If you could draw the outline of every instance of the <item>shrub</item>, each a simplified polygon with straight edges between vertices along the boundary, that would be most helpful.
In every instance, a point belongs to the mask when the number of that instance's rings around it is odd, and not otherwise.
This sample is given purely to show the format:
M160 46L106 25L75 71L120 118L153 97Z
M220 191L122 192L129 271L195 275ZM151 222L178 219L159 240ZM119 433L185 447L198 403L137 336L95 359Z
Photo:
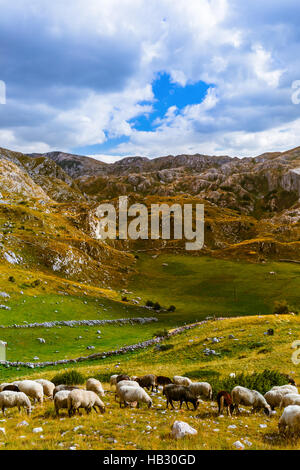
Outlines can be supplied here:
M168 330L166 329L162 330L159 330L153 334L153 337L164 337L168 336Z
M176 309L177 308L173 305L172 305L168 308L168 312L174 312Z
M288 314L290 310L286 300L282 300L280 301L275 301L274 304L274 308L273 313L276 314Z
M126 297L122 297L122 301L124 302L128 302L128 298L125 296Z
M151 308L154 306L154 302L150 300L147 300L146 302L146 306L148 307L152 307Z
M214 398L216 398L217 393L221 390L226 390L230 392L235 386L239 385L247 388L252 390L256 390L262 394L264 394L274 386L277 385L283 385L287 383L286 375L274 370L269 370L267 369L260 373L245 374L243 373L239 374L234 377L227 377L223 379L212 378L209 383L212 385Z
M86 381L86 377L82 374L76 370L70 370L56 375L53 377L52 382L56 385L64 384L69 385L78 385L82 384Z
M162 351L166 351L174 348L174 345L172 344L161 344L156 346L156 350Z
M157 311L161 309L161 305L157 302L156 302L153 307L155 311L156 310Z
M9 276L8 281L9 279L9 281L14 283L15 281L15 280L14 276Z

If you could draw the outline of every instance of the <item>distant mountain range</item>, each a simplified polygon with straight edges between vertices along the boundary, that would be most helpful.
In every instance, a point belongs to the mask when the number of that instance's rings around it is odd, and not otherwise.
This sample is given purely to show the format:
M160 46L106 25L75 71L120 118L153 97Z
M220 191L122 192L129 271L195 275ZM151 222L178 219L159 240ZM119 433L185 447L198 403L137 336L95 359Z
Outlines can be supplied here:
M5 262L14 258L29 268L51 270L56 274L95 282L107 286L114 282L125 281L134 264L132 253L142 250L170 250L181 253L185 244L180 241L110 241L105 243L98 239L98 221L94 210L101 201L116 201L119 195L128 195L131 202L141 202L147 204L166 202L170 203L205 202L205 247L198 255L205 254L220 257L251 260L261 262L268 259L300 260L300 147L284 152L267 153L253 158L231 158L227 156L185 155L159 157L151 160L143 157L129 157L112 164L103 163L93 158L59 152L29 155L0 148L0 258Z

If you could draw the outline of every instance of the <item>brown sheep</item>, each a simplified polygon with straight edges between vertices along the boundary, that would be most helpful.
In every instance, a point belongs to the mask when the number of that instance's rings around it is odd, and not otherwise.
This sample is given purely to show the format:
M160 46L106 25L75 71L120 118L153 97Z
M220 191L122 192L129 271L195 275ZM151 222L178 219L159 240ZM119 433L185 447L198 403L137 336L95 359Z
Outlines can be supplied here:
M158 391L158 387L156 379L158 378L153 374L148 374L141 377L137 377L135 380L142 388L146 388L149 390L151 389L152 393L155 387L157 392Z
M130 377L129 376L125 374L120 374L122 375L118 375L116 378L116 383L117 383L123 380L130 380Z
M20 392L19 387L16 385L11 384L6 386L3 389L3 391L9 391Z
M169 384L173 384L173 382L169 377L163 376L157 376L156 380L156 384L157 386L161 385L159 386L164 386Z
M199 404L199 400L195 397L189 389L188 387L179 385L171 384L164 386L163 393L163 395L165 395L167 399L167 409L170 402L172 408L174 409L173 402L174 401L180 401L180 408L181 410L182 403L185 402L188 410L189 408L188 404L189 402L193 404L195 410L197 409Z
M227 413L230 417L234 410L234 407L231 395L229 392L225 391L221 391L217 393L218 412L220 415L221 413L222 415L224 406L225 406L227 410Z

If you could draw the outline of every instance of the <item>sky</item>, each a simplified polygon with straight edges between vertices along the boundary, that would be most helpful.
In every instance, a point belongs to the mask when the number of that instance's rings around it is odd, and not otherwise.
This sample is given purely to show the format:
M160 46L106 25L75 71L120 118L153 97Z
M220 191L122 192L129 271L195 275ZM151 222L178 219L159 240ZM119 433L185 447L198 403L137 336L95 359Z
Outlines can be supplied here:
M294 81L300 80L300 2L295 0L158 0L28 0L0 0L0 146L26 153L58 150L92 156L109 163L125 156L141 155L151 158L164 155L191 154L227 155L240 157L257 155L269 151L283 151L300 145L300 105L292 101ZM2 95L5 87L5 101Z

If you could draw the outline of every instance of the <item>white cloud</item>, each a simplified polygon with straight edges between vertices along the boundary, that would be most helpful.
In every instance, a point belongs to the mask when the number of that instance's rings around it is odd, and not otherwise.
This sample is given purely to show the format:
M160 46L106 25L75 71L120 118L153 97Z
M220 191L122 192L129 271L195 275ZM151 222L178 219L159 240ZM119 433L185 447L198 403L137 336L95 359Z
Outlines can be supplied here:
M6 61L0 56L1 72L14 70L7 83L7 105L0 107L0 145L26 151L70 150L75 148L101 144L112 138L126 137L128 141L117 146L107 155L98 157L113 161L123 155L138 155L155 156L172 153L209 153L243 155L291 147L298 144L300 108L291 103L289 87L294 80L300 79L300 68L298 22L300 6L297 0L271 0L244 2L237 0L147 0L75 0L71 3L54 0L50 2L15 0L1 0L0 40L13 33L13 37L9 37ZM169 108L164 116L156 120L154 129L148 132L135 130L130 121L142 114L150 114L155 104L151 84L159 72L168 73L173 81L182 86L202 80L210 86L203 102L182 108L175 105Z

